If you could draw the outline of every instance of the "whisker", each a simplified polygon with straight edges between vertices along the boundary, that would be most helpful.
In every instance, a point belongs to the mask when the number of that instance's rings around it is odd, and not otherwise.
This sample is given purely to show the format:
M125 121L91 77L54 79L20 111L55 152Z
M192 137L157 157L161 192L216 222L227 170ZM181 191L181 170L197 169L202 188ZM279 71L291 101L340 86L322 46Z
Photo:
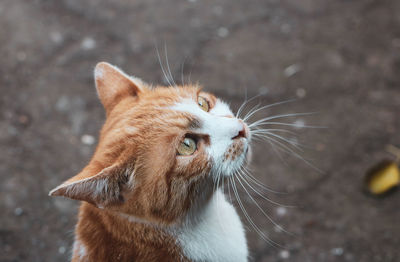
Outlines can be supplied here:
M249 110L248 111L242 119L243 119L244 122L245 120L246 119L247 119L250 114L253 114L253 112L259 109L261 105L261 103L257 103L256 105Z
M160 56L158 46L156 42L155 45L158 61L160 65L163 75L166 81L168 82L169 86L172 86L171 82L167 75L165 69L164 71L164 67Z
M237 174L242 180L243 181L251 188L254 192L265 200L275 205L288 208L295 208L295 206L289 205L285 205L274 201L270 199L264 195L255 188L249 184L245 177L245 175L243 172L242 175L238 174Z
M245 86L245 98L241 105L239 107L237 111L235 116L238 118L240 117L241 111L243 107L247 104L247 89Z
M255 139L262 141L271 142L275 145L282 151L288 154L290 154L297 153L289 147L284 144L281 142L275 139L270 137L265 136L263 137L255 137Z
M185 56L181 67L181 83L183 87L185 85L184 80L184 67L187 56Z
M231 203L233 203L231 195L230 184L230 179L227 179L227 184L229 199Z
M291 151L285 148L277 141L272 139L273 138L266 139L268 138L256 138L256 139L264 142L268 142L272 147L274 150L274 151L278 153L278 156L283 162L286 166L289 166L289 164L287 163L279 152L283 152L290 155L294 155L295 154ZM299 158L301 157L296 157Z
M171 80L175 87L177 86L173 78L170 68L168 59L168 55L167 50L166 43L164 43L164 50L166 62L169 75Z
M289 138L282 136L279 135L272 132L264 131L264 130L260 132L255 132L255 134L254 135L251 131L251 134L258 138L266 137L269 135L273 136L282 140L296 148L298 150L302 152L304 152L304 148L305 149L313 150L312 146L308 145L298 142L297 141L297 134L288 130L285 130L279 131L279 129L275 132L283 132L287 131L287 133L288 133L294 136L295 137L289 137ZM293 139L296 139L295 141L291 140Z
M316 167L310 162L299 154L286 145L279 141L271 137L267 138L269 140L272 142L272 141L279 145L281 150L285 151L286 153L290 153L297 158L300 159L309 166L315 170L320 173L323 173L323 171Z
M280 101L282 102L277 102L272 104L266 105L256 110L250 114L246 116L243 120L245 121L249 118L256 113L260 111L274 106L288 103L296 101L298 99L287 99L289 100Z
M290 123L278 122L271 122L267 121L269 122L264 122L250 127L249 125L249 128L254 128L259 126L268 125L279 125L295 127L308 128L312 128L323 129L328 127L323 126L319 126L305 125L301 125L301 126L297 124Z
M240 118L241 109L242 111L244 108L248 103L261 96L261 94L259 94L254 96L248 100L247 99L246 97L246 99L239 108L236 114L236 117L239 118ZM247 96L247 94L245 95Z
M192 68L190 68L189 76L188 79L188 83L191 84L191 78L192 72ZM193 67L195 65L193 63L189 66Z
M270 132L265 132L267 133L259 134L254 134L254 136L259 136L257 137L269 139L269 136L272 136L277 138L289 144L294 147L298 150L302 152L305 151L300 147L304 145L294 141L291 141L281 136Z
M274 128L270 129L260 129L254 128L256 129L250 130L251 132L251 134L261 133L273 131L278 132L288 133L294 136L297 136L298 134L292 131L284 129L278 129Z
M289 165L286 160L282 157L281 152L277 149L275 144L274 144L270 141L267 139L260 139L260 140L268 142L271 146L272 148L279 158L285 165L285 166L289 167Z
M252 127L256 125L264 122L269 120L281 118L290 117L298 116L311 115L316 114L316 112L307 112L305 113L296 113L284 114L272 116L268 117L258 120L253 123L250 124L249 127Z
M254 222L249 215L244 206L239 196L236 186L235 179L234 181L235 176L231 177L228 178L231 179L232 187L233 190L238 203L241 209L247 220L253 228L263 240L271 244L272 246L280 248L284 248L283 246L277 243L271 239L267 236L265 234Z
M245 172L248 179L250 179L250 181L256 185L261 188L265 191L276 194L286 195L287 193L288 192L284 192L273 190L272 188L268 187L261 182L252 175L251 174L245 167L243 167L243 171Z
M241 181L240 176L238 177L238 181L242 187L246 192L247 194L257 207L266 218L275 226L284 232L290 235L295 235L292 233L287 231L281 226L274 221L259 205L258 203L251 195L245 187Z

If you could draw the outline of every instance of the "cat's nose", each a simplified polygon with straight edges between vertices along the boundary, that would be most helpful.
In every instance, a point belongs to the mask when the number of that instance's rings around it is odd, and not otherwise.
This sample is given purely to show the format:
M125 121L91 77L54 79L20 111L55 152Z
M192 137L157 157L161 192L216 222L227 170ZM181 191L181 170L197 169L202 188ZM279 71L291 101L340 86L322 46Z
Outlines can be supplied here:
M249 134L249 130L246 124L241 120L239 120L240 122L241 127L238 132L236 136L232 137L233 141L235 139L245 138L247 139Z

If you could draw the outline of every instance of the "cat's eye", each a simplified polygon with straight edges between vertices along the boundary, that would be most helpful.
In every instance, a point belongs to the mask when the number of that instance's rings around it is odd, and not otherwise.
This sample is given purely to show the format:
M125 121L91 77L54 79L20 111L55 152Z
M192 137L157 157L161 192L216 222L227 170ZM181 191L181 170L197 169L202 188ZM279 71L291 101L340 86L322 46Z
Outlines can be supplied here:
M209 104L207 100L203 97L199 96L198 99L198 104L201 109L207 112L209 111Z
M183 141L182 141L178 147L178 151L177 149L179 155L191 155L196 151L197 147L196 142L194 139L187 137L185 137Z

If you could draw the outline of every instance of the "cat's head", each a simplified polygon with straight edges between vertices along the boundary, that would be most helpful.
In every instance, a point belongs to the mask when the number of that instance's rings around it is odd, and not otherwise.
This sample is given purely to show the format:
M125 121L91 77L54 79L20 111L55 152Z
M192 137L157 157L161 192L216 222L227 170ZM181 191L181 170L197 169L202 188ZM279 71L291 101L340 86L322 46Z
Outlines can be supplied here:
M242 120L235 117L228 105L209 93L204 92L196 85L177 87L152 87L136 78L128 76L116 67L106 63L99 63L95 69L95 78L98 95L105 108L107 117L101 132L97 148L89 164L77 175L68 180L50 192L51 196L63 196L92 203L98 207L118 212L148 221L170 224L183 216L194 205L202 204L210 198L215 188L216 181L233 175L245 164L249 149L250 135L248 127Z

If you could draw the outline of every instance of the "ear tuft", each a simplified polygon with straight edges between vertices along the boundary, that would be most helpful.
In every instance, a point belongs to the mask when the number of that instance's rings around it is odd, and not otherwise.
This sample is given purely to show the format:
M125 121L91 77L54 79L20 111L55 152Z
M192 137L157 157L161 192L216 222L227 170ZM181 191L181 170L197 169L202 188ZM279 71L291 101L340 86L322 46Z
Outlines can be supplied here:
M98 63L95 68L94 74L96 82L98 80L99 80L104 77L104 67L105 67L107 63L103 62L99 63Z
M94 76L98 95L107 112L111 111L114 106L120 101L124 98L128 96L136 96L143 91L145 85L140 79L131 77L126 74L118 68L108 63L104 62L101 62L96 65L94 72Z

